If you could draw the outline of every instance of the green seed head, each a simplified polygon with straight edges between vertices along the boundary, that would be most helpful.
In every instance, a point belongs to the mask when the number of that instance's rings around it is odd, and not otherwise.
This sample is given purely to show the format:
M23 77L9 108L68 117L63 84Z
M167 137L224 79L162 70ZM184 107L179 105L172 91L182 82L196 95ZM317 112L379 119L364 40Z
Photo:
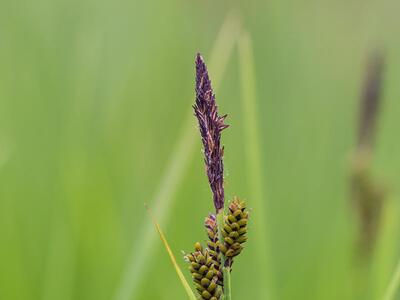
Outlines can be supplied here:
M216 266L214 259L208 248L203 248L200 243L196 243L194 247L195 248L195 252L186 255L185 260L190 264L189 269L192 275L193 281L201 299L213 299L220 300L222 293L222 285L220 285L220 279L218 275L222 272L219 271L219 266L220 265Z
M221 251L226 258L225 266L231 266L233 262L233 258L241 253L243 248L242 244L248 239L246 235L247 231L248 218L249 216L247 211L245 211L246 207L245 202L235 197L233 201L229 204L227 217L226 215L225 219L225 223L224 228L222 234L224 238L224 243L220 247Z

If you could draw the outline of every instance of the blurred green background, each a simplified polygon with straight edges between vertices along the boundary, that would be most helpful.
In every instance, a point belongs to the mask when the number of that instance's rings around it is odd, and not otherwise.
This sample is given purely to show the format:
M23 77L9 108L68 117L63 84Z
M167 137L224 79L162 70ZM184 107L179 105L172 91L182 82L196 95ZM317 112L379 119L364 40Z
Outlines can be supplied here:
M194 242L205 239L202 223L205 215L212 210L211 196L204 170L200 141L191 109L194 99L194 58L197 51L202 53L209 67L221 113L228 113L230 128L224 132L227 199L237 195L245 198L253 209L249 241L244 252L235 264L232 277L234 299L381 299L399 257L400 119L400 35L399 2L392 0L309 1L255 0L149 1L39 0L35 1L3 0L0 4L0 299L73 299L102 300L186 299L186 295L143 207L145 201L153 209L181 266L185 267L180 250L190 251ZM377 46L385 49L387 66L373 162L373 172L389 186L390 196L385 207L376 251L371 259L371 272L358 265L354 249L357 230L348 195L349 160L355 145L359 98L368 54ZM253 46L254 82L244 80L237 45L228 36L248 32ZM246 115L242 86L255 84L255 108ZM238 25L224 27L224 21L232 10Z

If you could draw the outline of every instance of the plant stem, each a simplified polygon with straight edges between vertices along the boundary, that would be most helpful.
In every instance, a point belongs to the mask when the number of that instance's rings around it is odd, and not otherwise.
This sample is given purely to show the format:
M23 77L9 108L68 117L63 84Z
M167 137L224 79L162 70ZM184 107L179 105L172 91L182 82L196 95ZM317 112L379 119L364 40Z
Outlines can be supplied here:
M231 287L230 272L230 268L229 266L225 266L226 260L224 255L221 255L221 265L223 274L224 282L224 289L223 300L231 300ZM223 234L222 236L222 231L224 227L224 213L223 209L220 209L217 213L218 231L219 241L222 242L224 241Z
M224 296L225 300L230 300L232 299L231 294L231 271L229 266L223 268L224 284Z

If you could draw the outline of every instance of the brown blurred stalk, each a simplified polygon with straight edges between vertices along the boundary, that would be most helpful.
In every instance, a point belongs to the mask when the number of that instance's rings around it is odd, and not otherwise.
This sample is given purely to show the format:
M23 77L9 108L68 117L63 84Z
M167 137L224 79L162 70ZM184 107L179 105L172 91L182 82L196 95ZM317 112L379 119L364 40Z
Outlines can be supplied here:
M352 201L358 218L359 233L358 242L359 253L363 256L369 256L374 247L378 232L382 207L384 199L384 193L383 189L377 182L371 173L371 166L372 156L374 149L374 142L378 116L381 104L381 99L384 65L384 58L382 52L376 52L370 57L367 68L364 83L360 100L360 112L358 128L358 136L357 145L354 154L352 163L350 184Z

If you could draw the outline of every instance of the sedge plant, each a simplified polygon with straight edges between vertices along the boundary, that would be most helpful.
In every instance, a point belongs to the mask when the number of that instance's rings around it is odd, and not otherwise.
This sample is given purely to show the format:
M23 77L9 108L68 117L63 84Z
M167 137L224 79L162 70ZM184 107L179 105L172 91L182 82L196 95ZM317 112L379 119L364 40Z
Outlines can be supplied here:
M196 99L193 111L198 120L200 133L204 149L204 158L209 185L212 191L215 213L207 216L204 223L208 239L207 244L203 247L200 243L196 243L193 252L185 255L185 259L188 263L192 278L200 299L223 300L231 300L231 274L234 258L240 254L243 248L243 244L247 239L247 225L249 215L244 201L236 197L228 204L225 204L224 185L224 172L223 161L224 149L221 145L221 132L229 126L225 122L227 115L219 115L207 68L202 57L199 53L196 57Z

